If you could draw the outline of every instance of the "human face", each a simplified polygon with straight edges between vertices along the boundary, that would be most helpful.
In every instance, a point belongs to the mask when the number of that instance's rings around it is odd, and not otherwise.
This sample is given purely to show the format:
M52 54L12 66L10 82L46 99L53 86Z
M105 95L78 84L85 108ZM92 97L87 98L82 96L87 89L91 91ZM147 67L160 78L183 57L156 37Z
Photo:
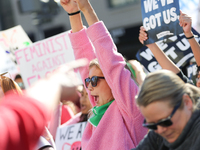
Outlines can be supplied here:
M165 127L158 125L157 126L157 130L153 130L167 140L169 143L173 143L179 136L182 132L185 126L190 118L192 113L191 109L192 105L191 107L187 107L184 101L184 105L183 109L178 109L174 114L171 119L172 123L173 123L171 126ZM169 102L165 101L156 101L151 103L145 107L144 106L140 106L141 113L142 113L145 118L147 123L156 123L163 119L164 119L170 116L174 108L172 107L170 107Z
M199 87L200 87L200 72L199 70L197 75L196 82L196 86Z
M79 93L81 93L80 101L81 109L82 114L88 114L89 110L93 107L92 106L90 102L88 97L88 93L86 91L84 87L83 90Z
M95 100L96 106L101 106L109 102L114 99L110 88L107 83L105 79L99 79L97 82L97 86L93 87L91 84L91 82L88 86L88 90L90 90L91 94L94 98ZM102 72L98 67L94 66L90 68L89 72L89 76L90 78L94 76L97 76L104 77Z

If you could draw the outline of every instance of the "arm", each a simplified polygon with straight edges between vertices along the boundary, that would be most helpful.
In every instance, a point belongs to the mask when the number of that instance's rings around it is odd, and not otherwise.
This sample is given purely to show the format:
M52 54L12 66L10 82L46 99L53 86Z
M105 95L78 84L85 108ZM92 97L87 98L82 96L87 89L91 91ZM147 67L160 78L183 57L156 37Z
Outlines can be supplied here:
M157 45L156 43L154 43L146 45L152 52L158 62L163 69L171 70L173 72L177 74L178 73L181 71L166 55L165 54ZM143 44L146 39L147 41L148 36L147 38L147 33L144 31L146 31L144 27L142 25L140 28L139 41Z
M143 66L136 60L129 60L128 63L130 63L132 68L134 69L136 75L136 79L139 85L141 85L143 82L146 76L145 72L143 70Z
M107 82L111 89L116 102L121 112L128 114L131 119L131 117L136 118L140 113L140 112L134 100L136 95L138 91L138 88L134 81L131 78L131 74L129 70L125 69L126 64L121 54L117 52L117 50L116 46L113 41L110 34L107 29L103 23L103 22L99 21L91 5L90 5L88 0L76 0L78 3L87 21L90 26L87 30L87 34L95 48L96 54L102 71Z
M180 26L182 26L184 33L186 37L186 38L194 36L193 35L193 34L191 30L192 22L191 16L190 18L189 16L185 14L180 11L180 15L179 19L180 23ZM197 65L200 66L200 46L198 42L196 41L194 37L190 39L188 39L189 42L194 55Z
M87 58L89 62L93 59L96 58L94 50L92 45L86 33L86 29L83 27L80 14L78 14L69 17L71 25L72 31L69 35L74 53L76 59L85 58ZM77 2L75 3L71 0L61 0L61 4L64 9L69 13L77 11L80 8L77 6ZM79 69L83 83L84 83L85 78L89 77L88 76L89 70L89 64ZM92 105L95 106L94 99L93 97L89 96L89 98L91 102ZM89 93L90 93L88 90L86 91Z

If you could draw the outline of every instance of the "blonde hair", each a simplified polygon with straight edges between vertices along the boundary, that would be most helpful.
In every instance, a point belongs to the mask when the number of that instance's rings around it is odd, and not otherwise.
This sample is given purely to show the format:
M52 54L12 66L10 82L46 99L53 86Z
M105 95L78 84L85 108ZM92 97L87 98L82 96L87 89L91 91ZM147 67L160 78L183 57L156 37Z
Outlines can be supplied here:
M200 96L200 90L196 87L190 84L186 83L184 83L182 79L178 76L172 72L167 70L160 70L153 73L148 74L143 83L139 92L138 96L136 96L136 100L138 105L141 106L146 106L153 102L158 101L169 101L170 106L173 107L179 102L182 101L182 98L184 94L186 94L192 99L194 106L198 100Z
M101 70L99 63L97 58L94 58L96 59L91 60L89 65L89 69L90 69L94 66L95 66L99 69Z
M4 94L9 91L12 90L13 92L21 95L22 94L22 90L21 89L15 81L8 77L1 75L0 78L1 76L0 80L1 82L1 86Z

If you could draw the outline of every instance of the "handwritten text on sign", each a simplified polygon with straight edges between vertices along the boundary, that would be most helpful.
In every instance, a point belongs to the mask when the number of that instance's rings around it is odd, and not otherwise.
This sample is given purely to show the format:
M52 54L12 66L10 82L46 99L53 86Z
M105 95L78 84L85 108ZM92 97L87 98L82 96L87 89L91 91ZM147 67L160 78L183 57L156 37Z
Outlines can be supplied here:
M81 122L83 123L72 124L74 125L60 126L57 130L55 144L56 142L56 149L59 150L80 150L81 146L81 141L84 130L87 122Z
M52 71L62 64L66 63L67 62L75 60L74 56L70 41L68 36L68 32L63 32L65 33L60 34L44 40L37 42L30 46L16 51L15 54L17 62L20 67L20 71L21 73L26 87L30 86L33 82L45 76Z

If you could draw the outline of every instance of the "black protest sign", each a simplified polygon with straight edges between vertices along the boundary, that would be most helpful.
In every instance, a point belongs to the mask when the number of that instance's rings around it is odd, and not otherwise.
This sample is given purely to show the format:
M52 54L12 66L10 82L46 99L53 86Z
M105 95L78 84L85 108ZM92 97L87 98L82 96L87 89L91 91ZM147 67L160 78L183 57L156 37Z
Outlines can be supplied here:
M163 50L166 55L180 68L182 68L192 57L193 59L193 53L191 49L190 45L183 32L177 36L174 36L169 38L165 40L162 40L158 42L156 42L162 51ZM153 55L150 49L149 49L145 46L144 46L137 52L136 56L137 58L144 66L149 72L153 72L157 70L161 69L161 67L156 60ZM200 34L193 29L192 30L198 43L200 43ZM169 43L166 41L170 41Z
M172 36L177 35L183 32L183 31L179 24L179 16L180 12L179 7L179 0L141 0L141 6L143 22L143 25L147 32L149 37L147 41L145 41L145 45L146 44L154 43L160 40L163 40Z

